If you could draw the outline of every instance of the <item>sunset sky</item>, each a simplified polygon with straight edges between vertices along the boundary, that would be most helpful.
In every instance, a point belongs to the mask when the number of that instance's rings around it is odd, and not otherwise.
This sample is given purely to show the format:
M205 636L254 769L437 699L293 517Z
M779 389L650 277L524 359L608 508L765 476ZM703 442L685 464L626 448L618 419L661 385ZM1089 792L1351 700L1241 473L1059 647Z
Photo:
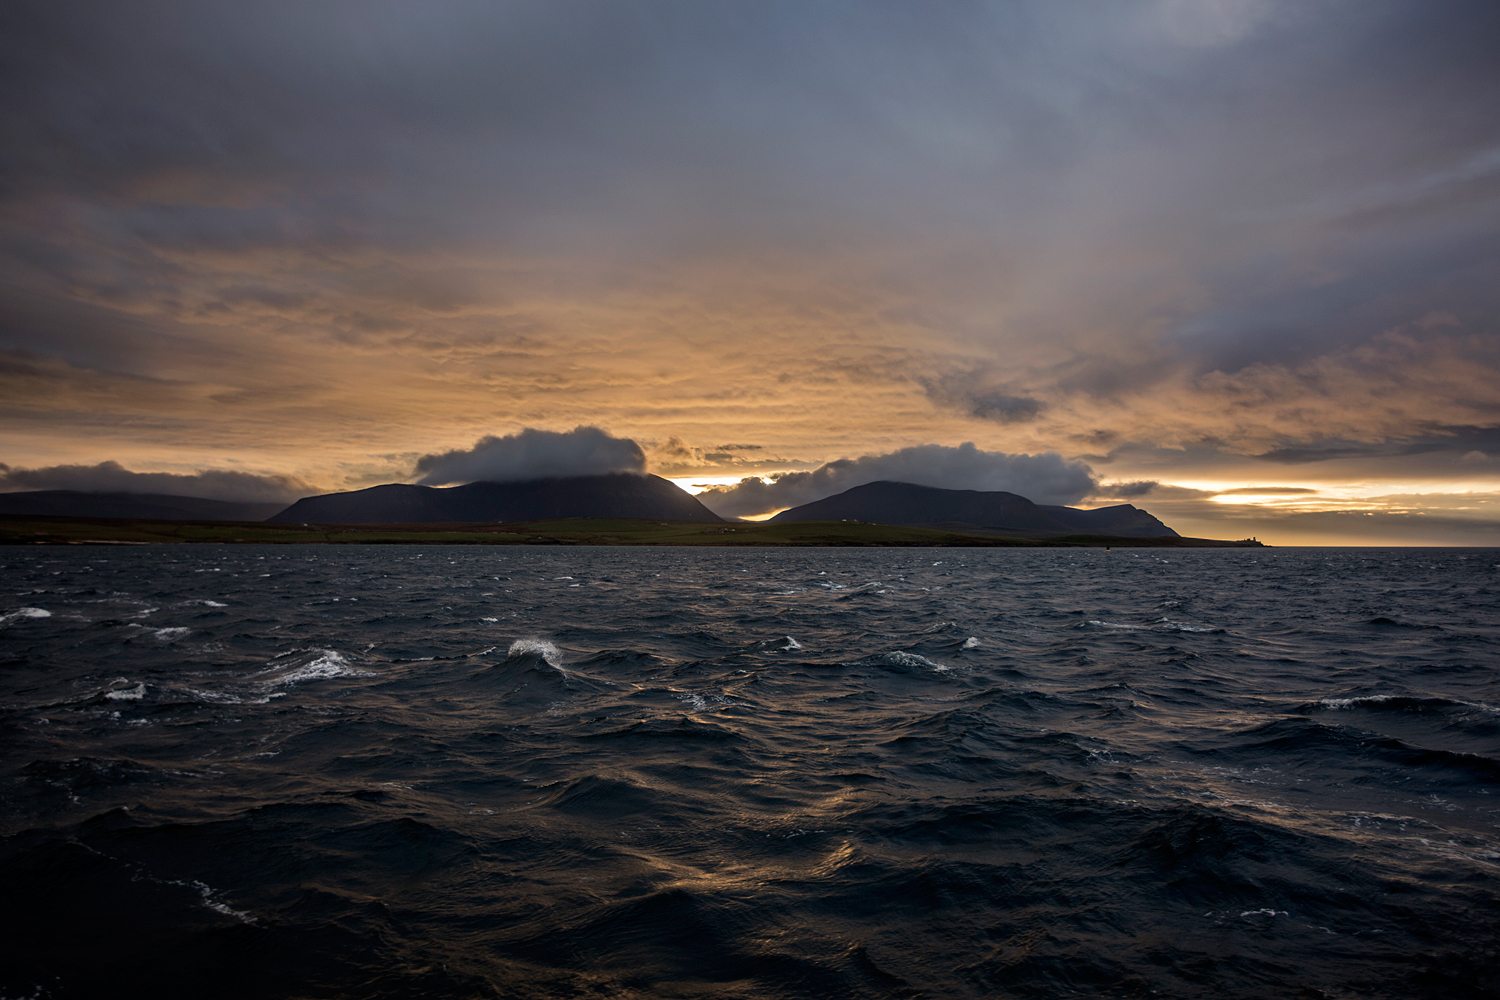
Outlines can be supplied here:
M260 501L391 482L450 482L561 461L563 472L632 467L698 485L805 472L703 495L721 513L762 514L879 477L1022 493L1044 503L1141 505L1184 534L1299 544L1500 544L1500 4L1489 0L1041 0L1029 2L766 0L276 3L12 2L0 7L0 220L0 489L127 488Z

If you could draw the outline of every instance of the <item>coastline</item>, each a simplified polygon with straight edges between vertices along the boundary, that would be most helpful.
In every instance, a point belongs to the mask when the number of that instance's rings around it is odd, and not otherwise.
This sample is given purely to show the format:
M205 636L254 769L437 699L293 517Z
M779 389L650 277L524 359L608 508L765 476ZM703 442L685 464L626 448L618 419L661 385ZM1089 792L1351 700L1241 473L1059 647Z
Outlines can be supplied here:
M856 522L718 522L591 518L577 518L498 524L477 523L334 525L13 515L0 515L0 545L245 544L338 544L555 545L750 547L1263 547L1265 543L1176 537L1138 538L1079 534L1048 538L1029 538Z

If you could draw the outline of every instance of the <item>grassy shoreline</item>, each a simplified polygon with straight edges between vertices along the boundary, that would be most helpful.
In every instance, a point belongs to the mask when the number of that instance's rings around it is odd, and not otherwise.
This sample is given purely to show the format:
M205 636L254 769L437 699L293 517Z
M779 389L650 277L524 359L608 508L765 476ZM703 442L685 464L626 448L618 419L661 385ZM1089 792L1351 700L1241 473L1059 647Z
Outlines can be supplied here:
M855 522L729 523L593 518L580 518L500 524L426 524L310 525L255 522L82 518L47 516L0 515L0 545L87 545L224 543L229 544L387 544L689 546L858 547L925 546L950 547L1259 547L1261 542L1179 538L1129 538L1093 535L1074 535L1044 539L1018 538Z

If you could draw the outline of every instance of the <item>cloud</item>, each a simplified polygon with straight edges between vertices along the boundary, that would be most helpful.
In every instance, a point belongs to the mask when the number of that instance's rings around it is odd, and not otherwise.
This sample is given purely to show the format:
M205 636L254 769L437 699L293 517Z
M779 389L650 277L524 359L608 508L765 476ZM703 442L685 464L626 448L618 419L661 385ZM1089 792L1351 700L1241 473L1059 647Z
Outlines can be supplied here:
M1287 487L1244 487L1219 491L1218 495L1224 496L1237 495L1261 495L1272 496L1295 495L1314 495L1320 491L1309 488Z
M1286 506L1265 502L1250 488L1221 491L1206 491L1164 485L1151 497L1150 511L1185 536L1216 538L1256 537L1271 545L1495 545L1500 542L1500 492L1397 494L1351 498L1299 494L1301 502ZM1245 502L1228 504L1212 500L1213 496L1243 495Z
M1151 493L1159 487L1160 483L1154 480L1139 480L1104 483L1100 483L1093 494L1091 499L1100 499L1105 498L1119 500L1138 498Z
M417 484L437 486L482 481L510 482L553 477L596 475L618 472L645 474L645 453L635 441L612 436L598 427L580 426L566 433L527 428L515 434L502 437L486 436L477 441L471 449L424 455L416 461Z
M1097 488L1091 470L1083 463L1067 461L1055 452L1033 455L983 451L969 441L956 448L932 444L909 447L891 453L830 462L813 471L779 474L768 483L759 478L746 478L736 485L699 493L699 500L722 517L760 514L812 502L870 482L889 480L943 488L1014 492L1042 504L1066 504L1076 502Z
M0 492L59 490L175 495L236 502L288 502L320 491L293 476L259 475L237 471L207 470L191 474L132 472L113 460L94 465L58 465L40 468L12 468L0 463Z
M192 469L205 454L334 486L366 485L371 456L394 455L391 478L403 478L416 454L470 444L495 428L601 426L641 444L653 471L702 477L813 469L827 460L941 440L1012 453L1176 449L1156 466L1081 456L1113 479L1251 483L1383 468L1468 483L1495 479L1500 443L1454 438L1454 454L1408 451L1445 427L1499 425L1500 153L1492 124L1500 114L1500 4L1455 0L1314 4L1290 0L1130 0L1115 5L861 2L660 3L310 4L80 0L0 5L0 59L10 71L0 137L9 157L0 203L0 410L12 463L37 466L121 456L145 468ZM1262 470L1215 478L1189 464L1263 453Z
M986 373L975 371L949 374L938 378L921 380L927 396L936 404L960 411L974 417L1003 424L1022 423L1036 419L1046 407L1041 400L987 383Z

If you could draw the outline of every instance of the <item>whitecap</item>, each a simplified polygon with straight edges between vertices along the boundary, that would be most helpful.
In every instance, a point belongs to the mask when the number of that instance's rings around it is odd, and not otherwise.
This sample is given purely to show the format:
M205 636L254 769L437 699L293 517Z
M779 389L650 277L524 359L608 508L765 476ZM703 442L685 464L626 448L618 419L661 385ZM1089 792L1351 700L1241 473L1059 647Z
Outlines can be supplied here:
M968 649L977 648L982 645L981 641L976 637L971 636L971 637L966 638L961 648L964 649Z
M1088 620L1083 627L1090 627L1101 628L1124 631L1135 631L1144 630L1145 626L1140 626L1110 622L1099 620Z
M335 650L325 649L316 651L319 655L304 665L275 678L271 683L282 685L289 685L306 681L332 679L344 677L357 677L374 676L373 672L354 667L343 654Z
M1154 625L1153 630L1163 632L1185 632L1198 633L1221 632L1221 628L1212 625L1178 622L1165 618L1160 618Z
M146 685L142 682L131 688L113 690L105 692L105 699L120 701L137 701L142 699L146 692Z
M190 634L192 630L186 627L169 627L154 630L154 637L160 641L168 642L183 638Z
M787 652L801 650L803 646L794 638L788 635L777 638L758 641L749 648L754 652Z
M52 617L52 612L40 608L30 607L23 607L0 615L0 625L7 625L14 621L22 619L38 619Z
M915 653L904 651L892 651L875 658L875 662L890 666L909 668L914 667L922 668L938 672L949 672L952 668Z
M561 668L562 655L555 645L545 640L533 638L516 639L508 649L507 659L515 659L529 657L537 657L555 668Z
M1337 698L1331 697L1321 699L1316 703L1319 707L1330 710L1348 710L1357 706L1380 705L1395 701L1409 703L1419 708L1439 708L1446 707L1471 709L1489 714L1500 714L1500 707L1481 702L1419 695L1379 694L1374 695Z

